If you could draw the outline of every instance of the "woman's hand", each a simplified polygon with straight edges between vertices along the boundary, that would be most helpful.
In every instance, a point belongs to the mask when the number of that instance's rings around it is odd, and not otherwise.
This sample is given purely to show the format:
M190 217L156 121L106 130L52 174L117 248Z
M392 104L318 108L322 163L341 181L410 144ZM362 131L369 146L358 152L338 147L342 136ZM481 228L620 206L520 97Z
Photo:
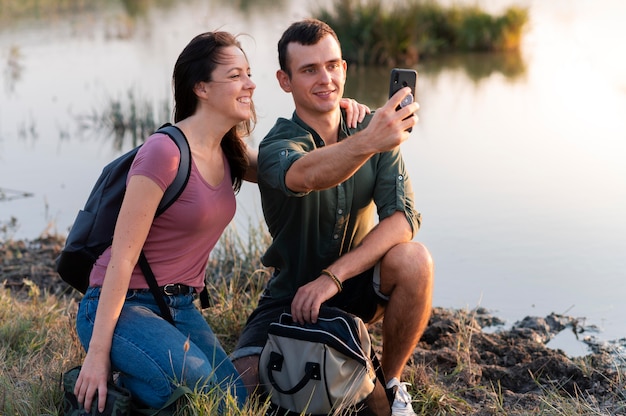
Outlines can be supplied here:
M74 392L79 403L87 410L91 409L92 403L97 392L98 405L98 409L101 413L105 410L107 391L107 383L111 369L110 364L109 353L100 353L94 349L90 349L86 357L76 382Z
M358 122L362 122L365 116L371 112L369 107L363 104L358 103L356 100L348 98L342 98L340 101L340 107L346 109L346 120L348 127L352 128L356 128Z

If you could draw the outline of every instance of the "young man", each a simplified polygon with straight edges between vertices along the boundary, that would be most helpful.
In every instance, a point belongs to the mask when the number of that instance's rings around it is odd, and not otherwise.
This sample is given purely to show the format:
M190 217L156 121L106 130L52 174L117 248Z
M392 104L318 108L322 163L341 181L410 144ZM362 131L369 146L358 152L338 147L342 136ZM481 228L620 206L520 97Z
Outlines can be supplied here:
M416 124L417 103L413 103L397 111L396 107L410 93L408 88L403 89L355 129L348 129L338 103L343 94L347 68L335 32L326 24L317 20L305 20L293 24L286 30L278 44L280 69L277 73L278 82L285 92L292 93L296 111L291 119L279 119L259 146L258 177L264 215L273 241L262 258L264 265L274 268L274 273L256 309L248 320L232 358L246 385L253 389L258 383L258 358L267 337L268 326L284 311L290 311L298 322L315 322L322 303L344 309L371 323L384 316L382 364L390 388L395 387L395 399L392 408L392 415L414 415L406 384L399 381L403 370L430 318L433 281L433 265L429 252L423 245L412 240L420 225L420 215L414 210L412 189L399 149L400 144L409 138L408 129ZM380 222L375 226L375 208Z

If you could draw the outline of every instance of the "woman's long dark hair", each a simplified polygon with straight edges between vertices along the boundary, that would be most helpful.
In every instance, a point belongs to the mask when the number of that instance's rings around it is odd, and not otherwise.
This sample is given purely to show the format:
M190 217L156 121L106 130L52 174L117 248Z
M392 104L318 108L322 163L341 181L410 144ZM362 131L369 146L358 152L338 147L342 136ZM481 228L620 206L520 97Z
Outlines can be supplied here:
M175 64L172 81L173 85L175 105L174 110L174 121L178 122L194 114L197 108L198 100L194 92L194 88L198 82L211 82L211 76L217 65L223 63L223 56L222 51L225 47L234 46L243 51L239 42L235 36L227 32L218 31L204 33L194 37L181 53ZM257 117L252 103L251 119L240 123L227 132L221 141L221 147L229 162L232 180L232 186L236 193L239 190L248 166L248 161L246 153L246 145L242 138L249 136Z

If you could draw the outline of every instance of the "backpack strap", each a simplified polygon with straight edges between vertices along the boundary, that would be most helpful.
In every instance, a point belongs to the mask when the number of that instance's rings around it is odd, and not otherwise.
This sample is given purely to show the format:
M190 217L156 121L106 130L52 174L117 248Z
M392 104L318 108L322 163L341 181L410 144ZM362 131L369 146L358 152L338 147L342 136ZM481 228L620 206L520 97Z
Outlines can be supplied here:
M179 128L167 122L154 133L160 133L167 134L176 144L180 151L180 162L176 177L166 190L156 212L155 217L159 216L173 204L183 191L189 179L191 170L191 150L187 140L183 133ZM154 274L150 266L143 250L142 249L138 262L158 306L161 312L161 316L173 325L174 323L173 318L160 290Z
M178 172L176 177L170 186L166 190L157 210L157 216L164 212L180 195L184 189L189 179L191 168L191 151L188 143L183 133L179 128L168 123L166 123L155 132L169 135L179 148L181 153L181 158ZM199 295L201 308L204 309L210 307L210 299L206 285Z
M156 212L156 216L160 215L173 204L183 191L189 179L191 170L191 150L187 140L182 132L179 128L168 123L166 123L158 129L155 133L160 133L167 134L176 144L180 151L180 161L178 171L174 180L166 190Z
M140 253L138 262L150 289L156 302L159 307L161 313L161 317L168 321L170 324L174 325L174 321L170 311L164 299L163 294L159 288L154 274L149 264L145 255L143 249Z

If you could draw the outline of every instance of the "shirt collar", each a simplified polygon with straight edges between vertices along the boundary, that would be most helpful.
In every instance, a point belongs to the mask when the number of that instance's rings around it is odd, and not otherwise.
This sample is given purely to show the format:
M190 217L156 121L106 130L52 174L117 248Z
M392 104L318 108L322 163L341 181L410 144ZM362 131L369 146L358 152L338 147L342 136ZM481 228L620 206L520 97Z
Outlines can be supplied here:
M316 131L305 123L294 111L292 117L292 121L299 125L310 133L314 139L315 143L317 147L321 147L325 146L325 142L323 140ZM342 140L349 136L350 136L350 131L347 126L345 122L345 110L341 109L340 125L338 137L338 141Z

